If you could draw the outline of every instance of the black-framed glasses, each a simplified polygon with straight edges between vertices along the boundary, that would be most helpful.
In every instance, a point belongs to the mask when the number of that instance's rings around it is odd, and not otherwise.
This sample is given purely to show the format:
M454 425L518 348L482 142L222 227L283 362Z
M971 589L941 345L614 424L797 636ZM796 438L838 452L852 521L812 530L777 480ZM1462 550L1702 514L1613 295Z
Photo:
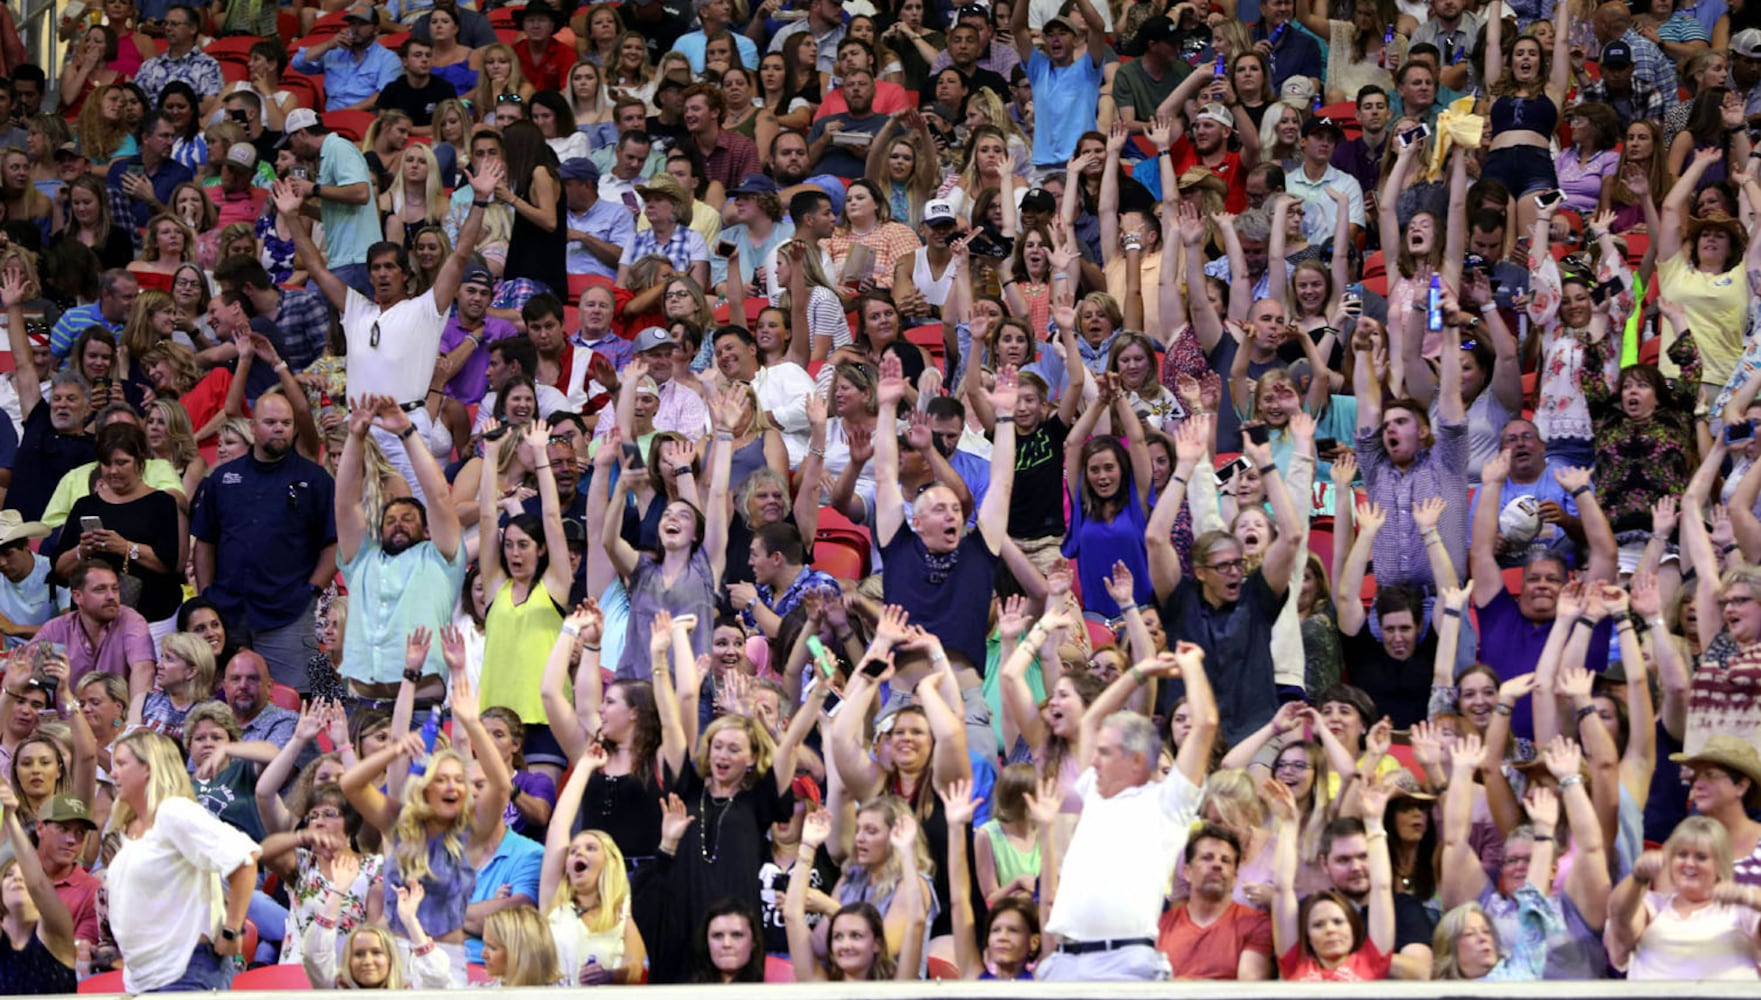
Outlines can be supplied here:
M1218 573L1233 574L1245 572L1246 562L1242 557L1237 559L1208 564L1206 568Z

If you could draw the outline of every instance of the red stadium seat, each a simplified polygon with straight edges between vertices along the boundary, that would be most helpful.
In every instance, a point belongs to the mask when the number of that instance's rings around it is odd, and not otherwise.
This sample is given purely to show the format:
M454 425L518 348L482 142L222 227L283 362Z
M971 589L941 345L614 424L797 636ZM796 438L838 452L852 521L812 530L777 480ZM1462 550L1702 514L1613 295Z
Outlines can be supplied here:
M517 24L514 18L518 8L502 6L492 10L489 14L489 20L492 27L498 28L517 29Z
M1330 569L1334 548L1334 536L1332 532L1327 530L1319 530L1311 528L1308 537L1308 548L1319 557L1323 566Z
M933 980L946 980L957 981L962 978L959 969L955 964L944 959L932 956L927 959L928 971L928 979Z
M821 536L815 541L812 567L841 580L860 580L866 577L866 550L857 548L842 538Z
M1365 257L1362 276L1365 281L1373 277L1386 277L1385 256L1380 250Z
M354 110L325 111L322 116L324 125L332 131L355 143L362 141L376 116L373 112Z
M764 981L768 983L792 983L796 981L793 965L790 959L767 955L765 962Z
M288 991L313 989L302 964L275 964L260 967L237 974L232 981L232 990Z
M1522 588L1523 568L1519 566L1503 569L1502 574L1506 588L1513 596L1519 593Z
M301 699L297 690L284 684L274 683L269 694L269 701L279 707L296 712L301 710Z
M124 990L122 969L110 972L98 973L78 984L78 993L109 994L122 993Z
M290 71L282 75L282 87L292 95L299 106L322 112L325 106L325 95L322 78Z
M745 324L749 330L752 325L756 323L758 315L771 304L768 298L747 298L743 300L745 315ZM731 322L730 318L729 303L723 302L714 309L715 320L719 324L725 324Z
M1416 760L1411 746L1396 742L1389 747L1389 755L1396 759L1422 782L1425 778L1424 769Z
M398 33L380 35L378 40L381 45L395 52L411 36L409 31L396 32Z
M277 16L277 31L278 39L290 39L298 34L300 22L298 15L289 10L281 10Z
M231 36L214 39L203 48L204 52L218 60L235 59L241 61L248 61L249 51L252 46L264 39L254 36Z
M246 82L249 78L249 65L232 59L227 59L219 61L222 78L227 83Z
M570 300L577 302L588 288L597 286L612 288L615 283L612 279L597 275L584 274L580 275L570 274L569 279L568 290Z

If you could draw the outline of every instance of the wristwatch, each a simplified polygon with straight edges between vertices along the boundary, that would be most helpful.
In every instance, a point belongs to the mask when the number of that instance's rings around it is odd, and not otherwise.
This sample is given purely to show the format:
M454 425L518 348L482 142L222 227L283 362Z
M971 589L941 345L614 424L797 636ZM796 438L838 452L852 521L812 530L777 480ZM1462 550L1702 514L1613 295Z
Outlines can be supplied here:
M220 930L221 937L228 942L235 942L240 938L241 932L223 925Z

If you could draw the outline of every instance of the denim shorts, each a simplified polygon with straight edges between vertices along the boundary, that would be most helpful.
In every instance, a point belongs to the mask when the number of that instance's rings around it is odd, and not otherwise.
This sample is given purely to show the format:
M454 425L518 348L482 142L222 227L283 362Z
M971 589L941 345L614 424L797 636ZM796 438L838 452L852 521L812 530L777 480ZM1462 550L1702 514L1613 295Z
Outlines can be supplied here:
M1481 173L1481 179L1496 179L1505 186L1513 197L1522 197L1537 192L1558 189L1557 174L1553 160L1546 150L1535 146L1521 145L1492 150L1487 154Z

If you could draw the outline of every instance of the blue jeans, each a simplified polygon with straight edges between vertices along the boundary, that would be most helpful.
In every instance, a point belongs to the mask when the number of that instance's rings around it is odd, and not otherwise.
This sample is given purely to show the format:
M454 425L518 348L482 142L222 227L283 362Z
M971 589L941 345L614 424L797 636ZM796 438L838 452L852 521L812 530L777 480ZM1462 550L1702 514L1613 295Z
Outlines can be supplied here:
M319 652L314 626L316 601L314 597L292 622L284 626L253 632L251 648L265 659L268 664L274 681L296 689L303 695L309 693L310 686L306 665Z
M287 909L259 889L253 893L246 916L257 926L259 942L256 955L247 957L254 961L271 964L279 961L282 941L287 931L288 913Z
M1558 437L1547 440L1545 453L1547 459L1565 463L1566 465L1585 468L1593 468L1595 463L1595 450L1593 440L1587 438L1565 437Z
M186 969L177 981L160 988L154 992L191 992L224 991L230 989L235 967L232 959L218 956L210 943L204 942L193 951Z

